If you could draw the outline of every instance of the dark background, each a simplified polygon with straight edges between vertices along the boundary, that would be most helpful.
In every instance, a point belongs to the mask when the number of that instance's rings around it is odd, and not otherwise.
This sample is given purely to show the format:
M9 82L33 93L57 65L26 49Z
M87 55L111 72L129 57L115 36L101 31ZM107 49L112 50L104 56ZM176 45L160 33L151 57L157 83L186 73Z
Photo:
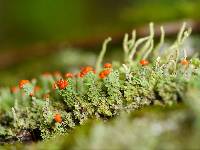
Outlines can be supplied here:
M58 42L70 39L73 40L92 37L112 32L123 31L137 25L146 24L151 21L158 22L188 18L199 19L200 15L200 0L125 0L55 0L5 0L1 0L0 5L0 48L3 49L14 47L14 48L36 43L41 42L52 42L58 41Z

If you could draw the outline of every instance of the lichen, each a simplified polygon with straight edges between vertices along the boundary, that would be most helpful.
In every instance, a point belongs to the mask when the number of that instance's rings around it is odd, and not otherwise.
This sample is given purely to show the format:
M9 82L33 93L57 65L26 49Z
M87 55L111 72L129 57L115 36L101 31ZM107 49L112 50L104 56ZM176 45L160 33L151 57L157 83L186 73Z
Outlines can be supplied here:
M59 74L55 75L50 74L42 75L37 79L35 79L23 85L21 90L12 93L6 88L0 89L0 120L0 137L17 137L20 141L18 134L23 130L34 132L35 129L39 130L39 135L44 139L52 138L58 135L67 134L71 132L75 127L83 124L91 119L102 120L106 121L113 117L118 115L122 112L132 112L147 106L157 105L170 106L182 102L187 92L187 87L190 80L199 74L199 58L194 58L187 60L189 64L180 64L179 61L183 58L179 57L181 52L185 53L182 49L182 44L191 32L190 28L186 29L185 23L179 32L177 39L173 45L166 49L169 52L165 54L160 54L159 51L164 41L164 32L161 26L161 36L160 43L154 47L154 31L152 22L150 27L150 35L146 37L136 40L136 32L133 30L132 38L128 40L128 34L125 35L123 46L125 54L124 63L119 66L113 64L113 68L102 68L102 61L106 50L106 46L110 38L105 41L103 45L102 50L96 64L97 70L89 66L84 68L74 77L66 78ZM54 114L59 114L63 120L58 122L54 119ZM143 42L143 49L137 53L138 48ZM40 86L39 91L34 90L36 86ZM147 61L141 64L141 59ZM49 94L49 99L43 96ZM103 71L103 76L98 75Z

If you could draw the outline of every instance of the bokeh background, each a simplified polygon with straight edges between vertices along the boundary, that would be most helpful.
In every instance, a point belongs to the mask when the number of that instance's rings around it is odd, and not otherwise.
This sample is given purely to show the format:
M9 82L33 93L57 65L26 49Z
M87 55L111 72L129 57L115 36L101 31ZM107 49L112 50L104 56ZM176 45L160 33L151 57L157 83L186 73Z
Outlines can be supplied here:
M146 27L151 20L156 24L171 24L170 28L175 28L180 26L180 22L189 21L193 28L192 48L198 49L200 40L198 35L200 30L199 22L200 20L200 0L114 0L33 0L0 0L0 86L16 84L20 78L31 78L40 73L47 71L61 70L63 73L70 70L74 71L78 67L82 65L93 64L98 53L101 48L101 44L104 39L109 36L113 37L112 48L109 45L109 51L106 57L106 62L113 58L117 58L121 53L121 43L125 32L130 32L134 28L139 28L140 33L147 30ZM173 31L171 38L173 38Z

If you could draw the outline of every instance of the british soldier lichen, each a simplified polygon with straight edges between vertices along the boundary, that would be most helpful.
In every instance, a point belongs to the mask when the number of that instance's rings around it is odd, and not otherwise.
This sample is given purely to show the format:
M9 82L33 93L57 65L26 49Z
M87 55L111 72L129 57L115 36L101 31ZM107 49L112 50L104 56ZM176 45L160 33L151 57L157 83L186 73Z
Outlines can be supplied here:
M15 136L20 130L29 129L31 130L38 129L41 133L43 139L51 137L58 134L64 134L69 132L77 125L82 124L90 118L101 119L106 120L118 114L122 111L133 111L144 106L155 105L172 105L175 103L181 102L187 89L187 84L191 78L199 73L200 62L198 58L186 59L186 56L180 59L180 53L184 52L181 46L191 32L190 28L186 29L186 25L184 24L174 44L167 49L168 53L158 53L164 42L164 30L161 26L161 38L159 43L154 47L154 33L153 22L150 25L150 35L136 40L136 32L133 31L131 40L128 38L128 34L125 34L123 45L124 53L124 63L120 67L110 63L102 64L103 58L106 51L107 43L111 41L111 38L106 39L102 47L102 50L96 62L96 68L89 66L83 67L78 74L67 73L63 76L58 72L53 74L47 73L40 76L37 81L22 80L19 84L20 90L12 87L11 91L6 88L0 88L0 136ZM2 116L9 116L6 120L2 120ZM140 51L138 48L140 45Z

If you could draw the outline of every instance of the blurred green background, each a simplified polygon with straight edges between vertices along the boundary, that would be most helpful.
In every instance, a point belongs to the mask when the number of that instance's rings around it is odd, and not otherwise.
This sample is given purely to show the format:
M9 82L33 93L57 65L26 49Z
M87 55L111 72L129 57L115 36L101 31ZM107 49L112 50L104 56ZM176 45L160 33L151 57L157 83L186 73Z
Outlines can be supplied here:
M191 18L198 19L200 16L200 0L151 0L153 1L145 0L80 0L56 0L58 1L50 0L19 0L15 1L1 0L0 8L0 48L21 46L38 42L60 41L70 39L89 37L96 36L99 34L105 33L116 32L128 28L133 27L136 25L145 24L151 21L156 22L186 18Z
M81 59L85 60L82 64L88 64L88 60L94 60L96 50L99 50L103 39L109 36L121 35L121 33L128 32L133 28L147 24L151 21L158 23L189 19L199 21L200 17L200 0L118 0L38 0L9 0L0 0L0 58L2 62L0 64L0 85L11 85L21 78L32 77L44 71L59 69L65 66L56 58L61 54L60 50L70 46L83 47L84 50L80 50L75 53L76 49L73 49L65 55L66 60L73 56L74 63ZM120 47L120 41L111 52L110 57L114 55ZM65 60L66 67L80 65L80 63L68 64ZM32 49L35 45L40 45L33 49ZM68 43L63 46L62 43Z

